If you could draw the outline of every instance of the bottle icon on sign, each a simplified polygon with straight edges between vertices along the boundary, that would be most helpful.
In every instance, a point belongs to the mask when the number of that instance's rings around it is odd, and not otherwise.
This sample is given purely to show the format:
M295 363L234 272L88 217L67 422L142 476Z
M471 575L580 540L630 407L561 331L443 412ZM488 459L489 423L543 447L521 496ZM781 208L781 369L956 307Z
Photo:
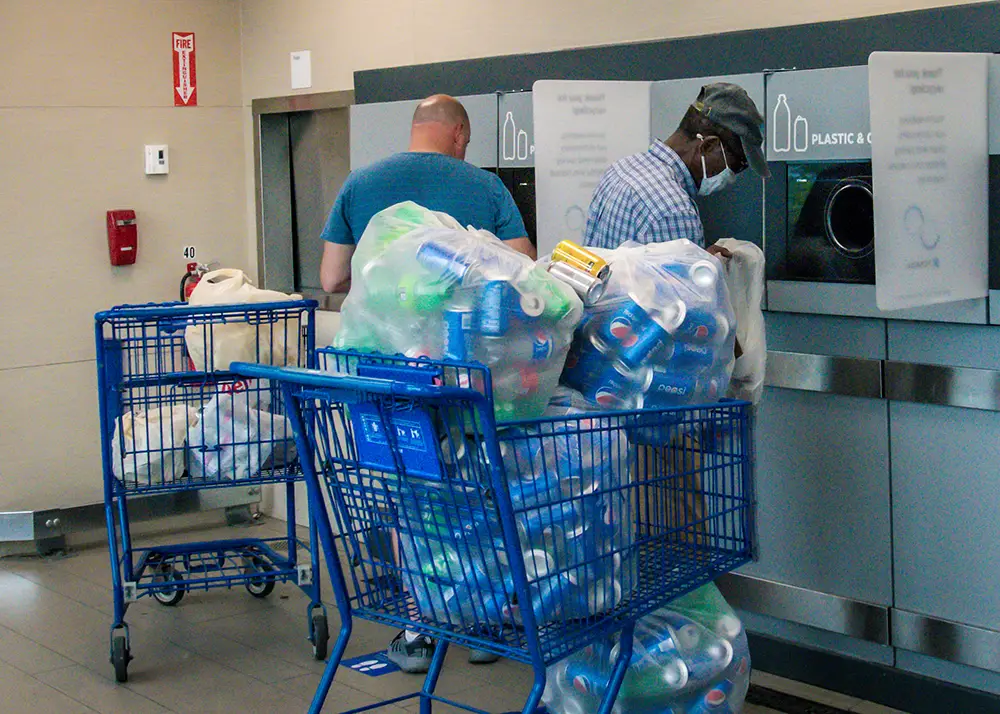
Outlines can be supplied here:
M528 139L526 131L519 129L517 137L517 158L520 160L526 160L528 157Z
M808 136L808 123L806 119L800 115L795 118L794 129L794 150L797 152L805 152L808 148L809 137Z
M773 150L777 153L790 151L791 147L791 136L792 130L791 115L785 94L779 94L773 115Z
M504 123L502 133L502 158L505 160L516 160L516 129L514 120L511 111L508 111Z

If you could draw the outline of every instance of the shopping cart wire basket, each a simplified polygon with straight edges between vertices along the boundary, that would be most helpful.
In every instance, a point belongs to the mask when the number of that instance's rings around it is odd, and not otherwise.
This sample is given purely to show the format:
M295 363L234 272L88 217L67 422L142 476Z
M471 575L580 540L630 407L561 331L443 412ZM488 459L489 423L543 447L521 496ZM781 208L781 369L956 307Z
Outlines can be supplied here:
M125 616L129 603L148 596L165 605L177 605L188 591L243 585L254 597L267 597L278 582L295 582L308 595L308 636L319 659L326 657L328 630L319 590L317 537L305 543L296 536L294 482L302 480L300 460L278 387L263 380L249 380L228 370L232 360L301 367L314 365L314 300L251 305L193 306L181 303L122 306L95 315L95 326L105 508L110 553L114 606L110 654L117 681L126 681L132 648ZM262 484L286 484L288 531L282 538L244 538L135 547L130 532L128 501L151 495L238 487L244 495L248 489L259 494Z
M363 355L318 349L320 371L233 364L236 374L281 385L312 502L329 504L314 511L341 619L341 629L310 710L319 712L347 645L354 616L440 639L422 691L389 701L420 697L423 712L436 700L477 711L433 694L449 642L484 650L532 665L535 681L523 711L535 711L544 689L546 668L600 637L620 632L619 655L600 710L609 713L631 658L632 630L637 619L750 560L753 540L752 427L748 402L735 402L661 410L574 414L498 425L494 422L488 369L476 365Z

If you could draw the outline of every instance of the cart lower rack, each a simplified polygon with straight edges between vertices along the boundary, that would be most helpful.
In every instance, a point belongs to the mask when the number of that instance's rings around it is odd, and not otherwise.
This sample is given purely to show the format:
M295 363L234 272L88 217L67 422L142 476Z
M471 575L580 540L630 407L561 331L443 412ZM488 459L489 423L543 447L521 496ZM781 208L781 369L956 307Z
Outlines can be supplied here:
M242 585L253 597L266 598L280 581L296 583L307 594L307 632L317 659L327 657L328 629L319 589L317 540L313 526L309 545L296 537L294 483L303 479L298 455L276 386L260 380L247 380L229 371L230 362L238 360L304 367L313 364L315 301L292 301L280 303L194 307L182 303L119 307L97 315L95 321L105 506L111 566L114 609L109 654L119 683L127 680L132 647L125 615L130 603L148 596L167 606L178 605L189 591ZM128 500L156 493L237 487L258 489L263 484L285 484L289 529L285 538L246 538L134 547L130 533Z
M328 372L233 364L235 373L280 385L293 428L312 504L330 503L314 511L342 625L310 711L321 709L351 635L353 616L439 638L439 645L421 691L392 701L420 697L422 712L429 713L432 701L448 701L433 694L449 642L487 651L533 666L534 684L523 711L535 711L545 687L546 668L601 637L620 632L618 657L600 711L610 713L631 657L635 620L750 560L753 534L752 437L749 403L741 402L662 410L578 414L498 425L493 419L489 372L480 366L398 359L319 350L319 362ZM343 554L335 546L334 533L342 535Z

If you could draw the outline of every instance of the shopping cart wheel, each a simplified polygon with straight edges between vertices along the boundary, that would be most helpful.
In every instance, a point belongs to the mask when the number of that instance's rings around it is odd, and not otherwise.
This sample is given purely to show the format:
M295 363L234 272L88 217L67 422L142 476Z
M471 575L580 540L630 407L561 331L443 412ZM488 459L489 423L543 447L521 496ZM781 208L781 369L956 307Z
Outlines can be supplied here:
M116 681L120 683L127 682L128 678L127 668L131 658L125 635L112 635L112 645L111 662L114 667Z
M173 581L178 584L171 589L154 592L153 597L161 604L165 606L176 606L183 598L187 590L183 585L183 578L181 574L175 570L171 569L172 570L156 573L151 580L155 583Z
M250 594L257 598L267 598L275 588L275 581L271 579L266 579L264 575L257 577L252 577L246 582L245 587ZM274 570L273 566L269 563L255 558L250 572L268 573Z
M315 659L322 661L327 658L328 652L329 631L326 616L322 611L317 611L312 614L312 628L313 654Z

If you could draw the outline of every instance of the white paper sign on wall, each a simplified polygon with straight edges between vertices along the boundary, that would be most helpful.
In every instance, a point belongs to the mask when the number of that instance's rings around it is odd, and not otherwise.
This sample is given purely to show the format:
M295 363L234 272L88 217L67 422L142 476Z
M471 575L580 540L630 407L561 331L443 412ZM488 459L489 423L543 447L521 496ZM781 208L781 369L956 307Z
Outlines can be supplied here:
M582 241L588 209L594 189L603 173L611 163L624 156L642 151L648 147L650 132L650 82L579 81L543 80L533 84L533 113L534 121L538 255L550 252L559 241L565 239Z
M987 55L956 53L907 53L875 52L869 58L869 84L874 195L876 271L876 299L879 309L889 310L986 297L988 284L988 208Z

